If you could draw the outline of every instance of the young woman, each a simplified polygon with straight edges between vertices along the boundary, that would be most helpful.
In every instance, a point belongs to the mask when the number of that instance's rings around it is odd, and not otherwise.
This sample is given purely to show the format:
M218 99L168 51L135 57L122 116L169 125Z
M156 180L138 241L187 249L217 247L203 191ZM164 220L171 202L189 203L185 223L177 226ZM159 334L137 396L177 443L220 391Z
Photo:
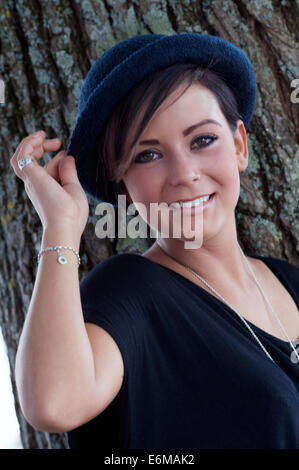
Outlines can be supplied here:
M246 55L232 44L214 36L186 33L178 35L143 35L122 41L100 57L92 67L81 90L77 122L67 152L61 151L43 169L37 162L45 151L59 149L59 142L47 139L43 131L22 140L11 161L16 174L24 181L26 190L40 216L44 229L36 282L17 351L16 378L21 407L26 418L36 428L51 432L68 432L70 448L223 448L299 448L299 356L296 347L299 343L299 269L285 261L260 255L246 256L238 242L235 213L240 191L240 174L248 165L247 130L254 109L256 87L254 73ZM96 265L79 285L78 274L79 244L89 214L86 193L115 205L119 194L126 194L129 203L143 204L142 218L158 232L157 242L143 254L118 254ZM194 222L195 217L202 217L201 247L185 248L186 236L173 237L173 220L170 216L170 237L159 237L159 228L149 217L151 204L163 202ZM158 210L160 221L166 213Z

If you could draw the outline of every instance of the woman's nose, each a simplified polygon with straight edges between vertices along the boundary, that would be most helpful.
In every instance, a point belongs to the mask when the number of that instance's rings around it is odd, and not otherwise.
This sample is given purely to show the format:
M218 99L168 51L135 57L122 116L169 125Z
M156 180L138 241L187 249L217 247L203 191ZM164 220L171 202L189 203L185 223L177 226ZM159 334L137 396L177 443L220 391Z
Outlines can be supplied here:
M192 157L188 156L184 156L180 155L180 156L174 158L171 162L169 171L168 176L168 180L171 185L176 186L181 184L182 185L190 184L190 183L198 181L200 178L200 174L197 161L197 165L193 160L192 162Z

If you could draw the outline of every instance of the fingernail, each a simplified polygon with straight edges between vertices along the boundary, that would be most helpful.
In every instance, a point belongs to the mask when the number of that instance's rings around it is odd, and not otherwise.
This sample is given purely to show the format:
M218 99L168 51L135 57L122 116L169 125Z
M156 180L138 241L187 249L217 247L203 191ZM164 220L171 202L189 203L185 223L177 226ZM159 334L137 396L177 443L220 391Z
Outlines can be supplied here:
M35 134L34 137L34 138L38 138L42 135L38 133L39 134Z

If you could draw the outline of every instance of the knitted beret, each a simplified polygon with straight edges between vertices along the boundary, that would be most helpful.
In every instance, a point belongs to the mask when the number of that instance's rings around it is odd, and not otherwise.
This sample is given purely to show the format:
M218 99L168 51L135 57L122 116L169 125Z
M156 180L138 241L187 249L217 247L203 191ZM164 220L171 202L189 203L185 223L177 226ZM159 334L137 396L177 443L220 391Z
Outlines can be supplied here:
M99 160L99 138L111 113L118 102L133 88L149 75L176 63L194 63L204 67L209 66L213 70L221 74L232 90L237 100L239 110L247 130L255 107L256 97L256 83L254 71L251 63L246 54L236 46L219 37L196 33L181 33L172 35L156 34L139 35L121 41L106 51L94 62L85 79L79 95L77 119L68 144L67 153L75 158L79 181L86 193L98 201L108 201L115 206L114 201L103 192L103 182L105 178L105 169Z

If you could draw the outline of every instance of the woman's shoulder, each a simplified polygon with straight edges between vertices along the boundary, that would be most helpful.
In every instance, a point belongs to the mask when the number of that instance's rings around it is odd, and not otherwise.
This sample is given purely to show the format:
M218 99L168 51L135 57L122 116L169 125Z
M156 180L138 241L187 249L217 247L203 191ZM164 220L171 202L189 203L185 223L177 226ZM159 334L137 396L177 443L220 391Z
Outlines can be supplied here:
M257 259L262 261L266 264L271 266L275 266L276 268L281 270L287 273L288 272L299 273L299 267L298 267L292 263L283 259L275 257L263 255L253 255L252 254L251 259Z
M120 288L139 287L146 286L148 280L152 280L153 272L156 264L144 261L144 257L138 254L132 253L119 253L109 257L96 264L88 273L81 282L81 284L89 282L94 282L98 285L113 285L114 287L118 286Z
M145 257L139 254L135 253L129 253L119 253L111 256L103 260L94 267L98 272L103 271L107 274L108 272L123 271L134 274L135 273L150 271L154 268L155 263L150 263L144 262Z
M257 263L263 263L259 266L265 271L264 265L285 284L297 291L299 288L299 268L293 264L285 260L280 258L262 255L252 255L250 259Z

